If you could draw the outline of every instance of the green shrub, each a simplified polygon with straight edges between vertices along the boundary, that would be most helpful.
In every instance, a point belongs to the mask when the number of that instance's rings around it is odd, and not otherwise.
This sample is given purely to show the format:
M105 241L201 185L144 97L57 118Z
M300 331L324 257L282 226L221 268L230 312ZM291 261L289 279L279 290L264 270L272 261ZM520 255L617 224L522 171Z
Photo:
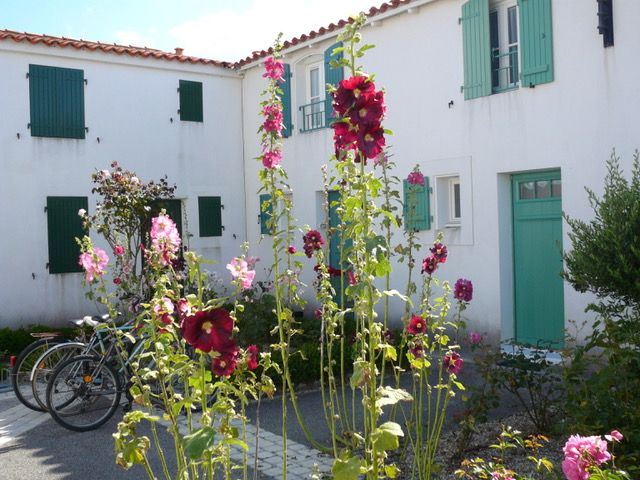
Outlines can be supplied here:
M37 339L32 337L30 333L55 332L60 332L63 336L71 338L75 335L76 329L72 328L53 328L49 326L41 325L32 325L28 327L22 327L17 329L13 329L6 327L0 329L0 352L3 351L10 355L17 355L30 344Z

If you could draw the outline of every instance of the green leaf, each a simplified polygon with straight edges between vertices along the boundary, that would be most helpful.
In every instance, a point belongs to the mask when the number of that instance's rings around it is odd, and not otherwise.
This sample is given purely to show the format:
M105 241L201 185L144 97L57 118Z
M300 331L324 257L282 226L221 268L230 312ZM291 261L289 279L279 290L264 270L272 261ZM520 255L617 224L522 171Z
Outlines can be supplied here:
M380 408L387 405L393 405L401 401L412 401L413 397L407 392L405 390L392 388L392 387L387 386L378 388L377 393L378 398L376 401L376 406Z
M405 436L400 425L394 422L386 422L378 427L372 434L373 441L375 446L378 450L386 451L396 449L399 447L399 437Z
M228 445L234 445L239 447L246 452L248 452L249 448L247 444L243 441L236 438L227 438L229 439L225 439L220 443Z
M396 465L392 464L393 465L385 465L385 473L387 477L393 479L397 478L397 477L400 472L400 471Z
M333 465L332 470L334 480L357 480L361 472L362 460L358 457L353 457L345 460L336 459Z
M354 363L354 369L350 381L351 388L354 390L362 386L366 381L367 374L368 370L366 368L366 362L359 361L359 362Z
M213 445L214 441L215 431L212 426L206 426L189 435L186 435L183 439L183 446L188 456L193 460L201 458L206 449Z
M384 290L382 293L387 296L392 297L394 296L399 298L405 302L410 301L405 295L401 294L398 290L393 289L391 290Z

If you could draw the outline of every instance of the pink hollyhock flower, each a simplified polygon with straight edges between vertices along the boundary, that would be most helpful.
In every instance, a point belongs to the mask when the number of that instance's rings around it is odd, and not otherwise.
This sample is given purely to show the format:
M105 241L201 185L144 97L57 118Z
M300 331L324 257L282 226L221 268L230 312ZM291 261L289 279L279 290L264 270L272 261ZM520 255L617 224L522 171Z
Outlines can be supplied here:
M588 471L589 467L597 466L611 459L611 455L607 449L607 442L599 437L595 436L583 437L579 435L571 435L567 441L563 449L565 458L562 464L562 469L568 480L587 480L590 476Z
M274 150L272 151L268 150L263 152L262 157L262 162L263 166L270 169L274 168L279 165L282 159L282 152L279 150Z
M116 285L120 285L122 282L121 278L119 277L114 277L113 282Z
M246 258L247 265L250 270L254 270L257 262L260 261L260 257L248 256Z
M419 185L423 186L425 185L425 181L424 176L419 170L414 170L409 174L407 178L407 182L411 185Z
M287 250L289 254L295 254L297 251L295 246L291 245L289 246L288 246Z
M251 345L246 349L247 357L247 368L250 370L255 370L258 366L258 354L259 348L255 345Z
M422 265L421 273L431 275L437 270L439 262L435 256L431 255L423 260Z
M387 164L388 160L388 159L387 155L383 152L381 152L374 160L374 165L377 166L383 166Z
M263 128L266 132L271 133L280 133L283 127L283 114L281 108L279 104L268 104L263 107L262 114L265 118L263 124Z
M237 348L235 348L221 353L220 356L213 358L212 363L212 370L215 375L220 376L230 376L235 371L237 364Z
M152 219L152 224L150 233L151 243L151 252L159 254L160 263L165 266L169 265L176 257L181 241L176 225L171 218L165 215L160 215Z
M427 321L422 317L418 315L413 314L406 328L407 332L413 335L422 334L426 333L427 329Z
M325 241L319 231L315 230L309 230L303 237L304 247L304 251L307 257L310 258L312 257L314 251L320 250L325 243Z
M443 364L448 373L457 375L461 371L463 364L463 360L460 355L456 352L448 352L443 359Z
M471 281L465 279L459 278L456 282L454 286L454 298L462 302L471 302L473 295L473 286Z
M264 78L268 78L272 80L282 80L284 73L284 66L283 62L272 57L268 57L264 62L265 72L263 75Z
M123 246L117 245L114 248L114 254L119 256L124 254L125 253L125 249Z
M153 310L157 317L159 317L162 322L168 325L172 323L172 319L170 315L174 313L174 307L173 303L170 299L166 297L162 297L159 301L154 304Z
M349 285L354 286L352 285L356 285L358 281L357 277L353 271L351 270L350 269L347 273Z
M223 352L231 350L235 347L235 343L231 337L233 329L233 320L227 310L220 308L207 311L199 311L192 315L185 317L182 323L182 333L185 341L194 347L206 353L212 350L219 352Z
M230 272L233 278L240 284L243 289L249 289L255 277L255 270L250 270L249 267L248 262L242 258L236 257L229 263L226 267Z
M188 301L184 298L182 298L178 300L177 305L177 310L181 318L187 316L191 315L191 308Z
M79 263L85 271L85 280L88 282L93 282L94 278L102 276L105 272L104 269L108 263L109 259L105 251L98 247L93 247L91 251L81 253L79 259Z
M317 308L314 312L314 314L315 318L320 319L322 317L323 313L323 309L321 308Z
M471 345L477 345L481 343L483 339L483 337L480 333L476 332L469 332L468 338Z
M435 243L430 249L430 251L433 255L438 261L440 263L445 263L447 259L448 253L448 249L444 244L440 243Z
M605 439L609 441L617 442L621 442L624 438L622 434L617 430L612 430L609 435L605 435Z

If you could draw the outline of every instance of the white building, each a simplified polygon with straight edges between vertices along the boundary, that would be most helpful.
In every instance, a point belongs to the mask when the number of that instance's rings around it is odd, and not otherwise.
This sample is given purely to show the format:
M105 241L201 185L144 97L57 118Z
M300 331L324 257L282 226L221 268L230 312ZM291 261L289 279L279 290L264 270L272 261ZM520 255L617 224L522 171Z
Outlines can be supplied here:
M367 70L376 74L376 85L386 88L387 118L384 125L396 133L388 139L399 176L404 178L417 163L428 178L430 188L421 199L427 213L416 225L425 246L442 230L451 255L438 276L454 281L461 276L474 281L474 303L466 313L471 328L505 339L557 342L569 320L582 320L588 299L560 280L560 249L570 247L561 212L580 218L592 217L583 186L601 190L606 160L615 146L627 171L635 148L640 146L640 128L635 120L640 106L640 72L636 60L640 34L634 23L640 16L640 3L630 0L615 1L610 31L598 33L598 7L605 13L610 1L561 0L394 0L370 10L364 40L377 46L362 60ZM0 40L0 60L4 67L0 103L5 110L0 127L2 157L7 164L2 219L4 224L29 223L6 237L2 252L4 312L0 316L2 322L24 323L57 319L84 309L79 274L48 274L45 197L56 195L88 195L88 173L115 159L147 178L166 173L177 185L190 219L191 245L217 260L231 258L243 238L251 243L253 253L268 261L270 249L269 235L260 240L258 181L259 109L264 51L236 63L230 68L170 54L146 54L157 59L72 48L59 48ZM293 75L289 78L290 135L284 139L285 166L295 189L293 197L298 224L320 227L323 222L320 168L333 154L332 133L325 120L325 60L344 21L285 42L284 59ZM86 126L90 128L84 140L36 138L29 131L28 67L33 63L85 70ZM224 204L222 238L199 238L193 223L197 220L196 196L220 195ZM180 122L177 116L179 79L203 82L204 123ZM400 289L406 274L402 266L393 273L393 285ZM311 260L303 280L310 286L313 276ZM328 80L336 81L336 72L327 71ZM605 16L599 17L603 27L609 25Z

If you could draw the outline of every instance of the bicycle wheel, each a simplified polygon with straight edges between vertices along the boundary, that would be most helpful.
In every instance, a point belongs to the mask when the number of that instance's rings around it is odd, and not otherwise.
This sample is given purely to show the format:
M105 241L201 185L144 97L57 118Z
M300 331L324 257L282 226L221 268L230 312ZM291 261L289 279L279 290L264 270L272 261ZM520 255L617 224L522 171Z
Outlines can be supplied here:
M67 429L82 432L96 429L109 420L116 410L120 402L121 392L119 377L112 367L102 362L101 358L93 356L78 356L59 364L52 374L47 387L46 396L47 407L53 419Z
M46 410L46 390L48 382L55 368L64 361L83 354L87 354L87 346L79 342L68 342L52 346L37 359L30 374L33 398L42 410Z
M22 404L31 409L37 411L46 411L37 402L33 397L30 374L38 358L50 348L55 345L66 342L66 339L55 337L50 337L35 341L25 348L19 355L11 373L11 382L15 395Z

